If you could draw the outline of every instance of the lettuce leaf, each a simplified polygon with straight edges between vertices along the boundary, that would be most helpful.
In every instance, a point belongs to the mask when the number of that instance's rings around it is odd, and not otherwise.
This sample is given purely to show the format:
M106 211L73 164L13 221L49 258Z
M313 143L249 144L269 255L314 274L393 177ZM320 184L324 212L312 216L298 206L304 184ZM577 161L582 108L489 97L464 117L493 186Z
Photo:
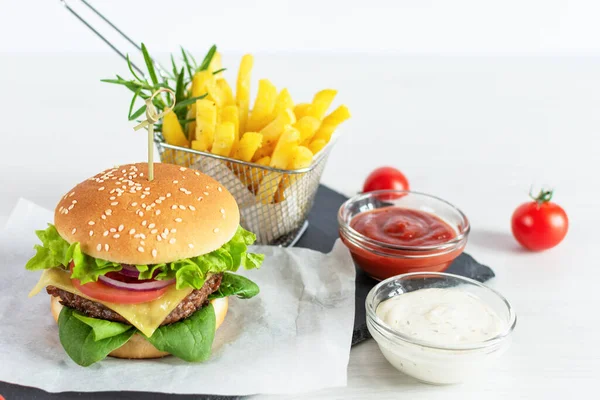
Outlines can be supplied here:
M235 296L242 299L248 299L257 295L260 291L258 285L249 279L232 273L224 272L219 289L210 295L209 294L209 299L222 298L222 297Z
M210 253L195 257L179 260L169 263L150 265L135 265L140 272L139 279L149 279L153 278L164 280L176 278L176 289L191 288L200 289L204 283L209 273L219 273L229 271L235 272L241 267L248 269L259 268L264 259L264 255L260 254L248 253L248 248L256 239L254 234L239 226L234 237L220 248ZM97 281L99 276L114 271L118 271L122 268L120 264L92 257L83 253L79 243L70 244L61 237L54 226L50 224L47 229L35 232L43 245L35 245L36 255L26 263L26 270L37 270L58 267L68 268L70 262L73 261L73 267L72 278L79 279L82 284Z
M205 361L210 358L216 327L216 318L213 306L209 303L207 306L203 307L187 318L181 321L172 324L159 327L150 338L147 338L150 343L159 350L168 352L173 355L186 361L194 362Z
M93 328L79 319L75 317L73 310L67 307L63 307L59 316L58 324L59 326L59 338L62 345L66 352L73 361L82 366L88 366L103 359L112 351L122 346L136 333L136 329L130 329L119 334L113 336L98 340L94 336Z
M133 328L133 326L117 322L99 319L88 317L76 311L73 311L73 316L85 324L92 328L94 336L94 340L97 341L111 337L116 336Z

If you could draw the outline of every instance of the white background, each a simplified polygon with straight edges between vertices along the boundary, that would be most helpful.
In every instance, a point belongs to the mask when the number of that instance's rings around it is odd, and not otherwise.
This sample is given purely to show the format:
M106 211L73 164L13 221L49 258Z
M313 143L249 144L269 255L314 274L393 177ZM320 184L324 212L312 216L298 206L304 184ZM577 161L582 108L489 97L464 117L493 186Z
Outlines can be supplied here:
M315 398L364 398L369 395L399 399L534 398L592 397L600 371L600 351L595 344L600 321L597 310L600 273L593 251L598 241L599 208L600 46L599 3L578 1L516 1L280 2L239 1L168 2L168 8L156 13L167 1L97 1L93 3L135 38L146 42L160 60L181 43L199 55L214 41L221 46L228 77L234 77L241 52L255 52L255 79L268 77L279 87L287 86L297 101L309 101L315 91L328 86L339 89L338 102L347 103L353 114L329 160L322 182L348 196L360 190L363 178L376 166L389 163L405 171L414 189L441 196L462 208L474 226L466 251L495 269L498 277L489 283L512 302L520 315L512 349L483 381L452 387L427 387L402 376L387 364L372 341L352 349L348 388L315 394ZM145 159L144 140L125 119L130 95L120 88L100 83L98 79L127 71L121 60L54 1L0 1L0 108L3 112L0 127L0 223L17 199L23 196L49 208L77 182L113 164ZM557 188L555 199L568 211L571 224L567 238L558 248L542 253L528 253L518 248L509 231L510 214L526 198L530 183L547 183Z

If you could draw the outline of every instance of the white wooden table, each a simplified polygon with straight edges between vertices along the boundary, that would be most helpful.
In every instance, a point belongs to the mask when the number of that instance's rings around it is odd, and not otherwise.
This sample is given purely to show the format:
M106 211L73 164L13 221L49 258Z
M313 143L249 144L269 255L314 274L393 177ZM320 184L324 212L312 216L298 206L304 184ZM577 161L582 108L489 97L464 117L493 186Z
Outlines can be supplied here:
M413 56L315 55L256 55L256 77L268 77L278 86L287 85L295 99L309 100L316 90L330 86L339 89L339 99L348 104L354 115L330 158L322 183L347 195L357 192L368 171L383 164L395 165L407 173L413 189L441 196L460 207L470 219L473 227L467 251L482 262L492 266L498 276L489 284L504 294L515 307L519 317L512 348L482 381L447 387L426 386L399 374L385 361L372 340L351 349L347 387L287 398L339 398L442 399L591 398L596 390L600 368L600 348L597 344L600 325L599 308L600 267L594 253L600 234L600 187L598 183L600 136L600 59L591 57L417 57ZM49 208L75 183L113 164L145 159L144 135L134 133L126 118L130 95L120 88L100 83L99 79L125 70L122 61L113 56L47 54L0 54L0 107L3 117L0 127L0 224L6 219L18 197L25 197ZM549 183L557 188L555 198L568 212L571 224L566 240L554 250L535 254L520 250L510 233L510 216L515 207L526 200L530 183ZM225 65L237 66L238 58L225 56Z

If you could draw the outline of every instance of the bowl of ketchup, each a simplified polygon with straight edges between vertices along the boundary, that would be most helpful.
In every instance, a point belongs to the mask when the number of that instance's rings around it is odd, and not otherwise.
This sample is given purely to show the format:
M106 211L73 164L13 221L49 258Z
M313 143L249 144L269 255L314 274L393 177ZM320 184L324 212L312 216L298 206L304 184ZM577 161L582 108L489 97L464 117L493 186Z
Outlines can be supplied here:
M382 280L397 275L412 272L441 272L447 269L455 258L461 254L466 244L470 228L468 219L458 208L439 198L426 194L416 192L395 190L382 190L357 195L345 202L340 208L338 214L339 231L341 239L349 249L356 264L374 279Z

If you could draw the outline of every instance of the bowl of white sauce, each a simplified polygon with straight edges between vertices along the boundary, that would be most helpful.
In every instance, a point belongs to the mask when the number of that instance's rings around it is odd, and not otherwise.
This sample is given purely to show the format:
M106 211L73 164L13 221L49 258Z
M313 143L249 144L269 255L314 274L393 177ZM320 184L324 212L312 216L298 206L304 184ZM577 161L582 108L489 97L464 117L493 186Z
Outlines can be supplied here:
M423 382L433 384L456 384L475 377L509 348L511 335L516 325L516 315L510 304L502 295L477 281L453 274L428 272L417 272L394 276L379 283L369 292L366 301L367 327L387 360L398 370Z

